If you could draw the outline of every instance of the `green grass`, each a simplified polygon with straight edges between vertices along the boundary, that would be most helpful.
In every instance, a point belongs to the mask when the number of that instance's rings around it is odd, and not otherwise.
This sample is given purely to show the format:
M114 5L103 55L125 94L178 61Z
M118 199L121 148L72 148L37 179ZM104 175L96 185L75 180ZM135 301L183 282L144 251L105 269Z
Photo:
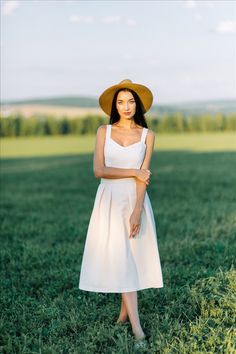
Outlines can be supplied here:
M92 153L77 155L11 158L1 159L1 248L2 288L1 293L0 352L7 353L133 353L133 338L130 325L115 325L119 313L120 295L89 292L78 290L79 274L87 228L99 180L94 179L92 168ZM235 234L236 226L236 177L235 172L236 152L191 152L184 149L176 151L155 151L151 166L152 175L148 191L153 208L158 232L159 249L163 271L164 289L148 289L138 292L140 319L150 344L149 353L178 353L184 354L217 353L232 354L236 352L234 345L236 311L235 307L236 273L234 266L236 250Z
M95 136L86 136L67 135L63 136L57 136L47 137L49 136L36 137L2 138L1 143L1 155L3 158L39 156L58 156L71 154L86 153L90 153L93 151L95 143ZM176 150L207 151L236 151L236 132L215 132L213 133L193 133L171 134L156 134L155 150L168 151Z

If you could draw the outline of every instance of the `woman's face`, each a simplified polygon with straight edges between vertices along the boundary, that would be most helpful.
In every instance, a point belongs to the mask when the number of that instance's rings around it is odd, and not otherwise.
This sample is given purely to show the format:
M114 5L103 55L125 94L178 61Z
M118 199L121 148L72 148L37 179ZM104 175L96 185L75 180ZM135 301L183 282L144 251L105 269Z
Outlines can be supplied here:
M132 93L128 91L123 90L118 93L118 94L116 102L116 107L118 112L120 116L120 118L129 119L131 119L134 115L136 111L136 103Z

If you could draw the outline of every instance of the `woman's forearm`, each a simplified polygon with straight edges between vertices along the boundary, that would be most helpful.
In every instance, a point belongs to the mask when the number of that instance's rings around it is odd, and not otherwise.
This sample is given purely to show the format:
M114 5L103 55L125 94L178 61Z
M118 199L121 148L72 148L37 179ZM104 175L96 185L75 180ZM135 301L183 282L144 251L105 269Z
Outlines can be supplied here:
M137 210L141 212L143 207L144 200L146 191L146 187L147 187L146 183L143 182L139 180L136 180L136 199L135 210Z
M117 168L104 166L98 171L94 171L95 177L98 178L111 178L109 179L116 178L121 178L132 177L136 177L136 173L137 169L133 169Z

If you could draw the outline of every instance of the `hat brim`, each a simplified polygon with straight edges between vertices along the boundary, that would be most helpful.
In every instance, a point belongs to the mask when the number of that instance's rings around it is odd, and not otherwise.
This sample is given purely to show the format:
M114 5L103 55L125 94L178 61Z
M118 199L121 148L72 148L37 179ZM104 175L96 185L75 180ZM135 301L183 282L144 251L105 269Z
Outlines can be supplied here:
M153 100L153 95L149 88L145 86L140 84L130 83L123 83L121 84L117 84L112 86L107 89L100 95L99 100L99 104L102 109L106 114L110 116L111 112L112 104L113 99L115 94L119 89L126 88L130 89L137 93L140 99L143 106L143 113L146 113L150 108L152 104Z

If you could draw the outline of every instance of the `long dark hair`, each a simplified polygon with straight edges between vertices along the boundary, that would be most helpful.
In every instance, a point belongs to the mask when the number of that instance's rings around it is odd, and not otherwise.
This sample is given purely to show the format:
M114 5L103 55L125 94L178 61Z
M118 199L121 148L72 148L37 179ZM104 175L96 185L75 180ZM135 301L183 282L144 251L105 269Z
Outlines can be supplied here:
M137 93L130 89L122 88L115 93L112 103L112 105L110 119L109 125L117 122L120 120L120 116L117 109L116 108L116 103L117 97L119 92L123 90L127 90L133 94L136 105L136 111L133 117L135 123L143 127L148 128L146 120L144 114L144 108L142 103Z

